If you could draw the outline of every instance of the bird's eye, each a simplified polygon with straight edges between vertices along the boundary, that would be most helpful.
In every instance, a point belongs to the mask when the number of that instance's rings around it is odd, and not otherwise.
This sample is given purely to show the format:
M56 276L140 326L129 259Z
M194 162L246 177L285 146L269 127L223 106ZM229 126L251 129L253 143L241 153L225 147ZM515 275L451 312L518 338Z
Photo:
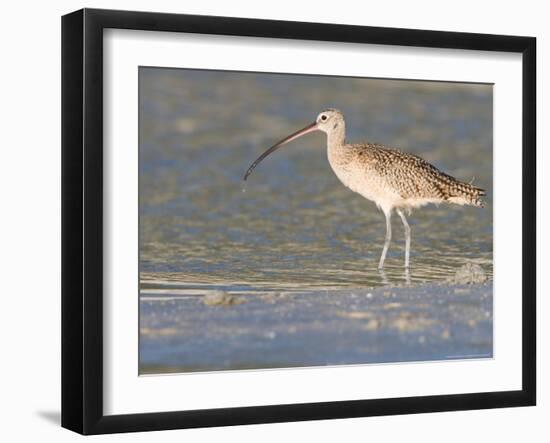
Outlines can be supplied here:
M322 115L321 118L322 121L326 121L327 120L327 116L326 115Z

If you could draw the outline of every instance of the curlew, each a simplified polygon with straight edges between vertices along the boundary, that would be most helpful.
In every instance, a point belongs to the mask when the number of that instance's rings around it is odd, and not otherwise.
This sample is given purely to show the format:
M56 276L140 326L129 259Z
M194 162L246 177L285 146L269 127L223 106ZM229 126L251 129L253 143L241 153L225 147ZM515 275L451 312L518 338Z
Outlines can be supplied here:
M244 181L263 159L282 146L306 134L316 131L326 132L327 138L327 153L330 166L340 181L351 190L374 202L385 215L386 227L386 236L378 267L382 270L392 237L391 218L394 209L401 218L405 233L405 268L409 268L411 232L405 213L430 203L450 203L483 207L482 197L486 191L471 184L460 181L449 175L444 173L420 157L378 144L370 143L350 144L345 142L345 121L342 113L335 109L327 109L319 114L314 122L302 129L288 136L265 151L249 168L244 176Z

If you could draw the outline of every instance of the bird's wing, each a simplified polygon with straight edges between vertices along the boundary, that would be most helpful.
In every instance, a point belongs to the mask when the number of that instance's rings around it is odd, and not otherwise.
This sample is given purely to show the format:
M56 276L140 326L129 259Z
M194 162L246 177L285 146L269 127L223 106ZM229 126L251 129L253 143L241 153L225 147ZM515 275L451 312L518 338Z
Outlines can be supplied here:
M378 145L372 145L373 154L376 159L375 166L378 173L387 183L391 188L396 190L403 199L420 198L435 199L477 206L483 205L479 197L485 195L485 190L463 182L441 171L436 167L417 155L405 153L396 149L388 148Z

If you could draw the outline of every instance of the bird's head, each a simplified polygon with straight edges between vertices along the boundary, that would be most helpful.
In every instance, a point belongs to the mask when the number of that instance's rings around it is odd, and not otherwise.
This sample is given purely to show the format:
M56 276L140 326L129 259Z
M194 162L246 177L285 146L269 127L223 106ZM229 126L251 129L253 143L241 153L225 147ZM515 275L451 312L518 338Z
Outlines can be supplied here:
M343 129L345 125L344 118L342 112L336 109L330 108L319 113L315 121L317 130L323 131L328 134L339 129Z

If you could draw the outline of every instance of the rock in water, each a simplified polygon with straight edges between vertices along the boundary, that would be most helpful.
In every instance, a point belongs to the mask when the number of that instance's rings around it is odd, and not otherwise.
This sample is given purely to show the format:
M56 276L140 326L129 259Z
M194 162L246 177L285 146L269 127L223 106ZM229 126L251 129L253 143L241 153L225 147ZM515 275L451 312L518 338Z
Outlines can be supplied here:
M456 272L454 277L453 282L457 284L474 284L483 283L488 279L482 267L477 264L471 262L467 262L466 264L459 268Z

